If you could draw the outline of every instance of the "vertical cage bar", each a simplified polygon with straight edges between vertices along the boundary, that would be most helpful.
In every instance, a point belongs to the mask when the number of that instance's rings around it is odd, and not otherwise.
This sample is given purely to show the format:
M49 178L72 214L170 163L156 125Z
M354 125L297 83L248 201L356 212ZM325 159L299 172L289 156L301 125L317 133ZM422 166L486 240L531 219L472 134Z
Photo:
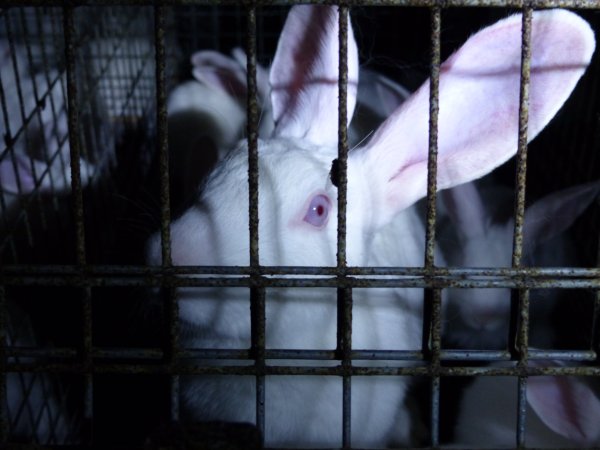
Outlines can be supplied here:
M89 434L88 438L92 439L91 421L93 417L93 382L92 367L93 363L92 354L93 345L92 340L92 297L91 288L87 287L82 290L83 299L82 303L83 327L83 344L82 359L86 368L86 372L84 380L84 417L90 425Z
M258 230L259 226L258 207L259 172L258 157L258 133L257 129L258 117L257 91L256 70L256 7L250 7L247 13L247 31L246 36L248 61L247 64L247 79L248 87L247 108L248 122L247 120L248 162L249 204L250 267L257 268L259 265L259 237Z
M350 370L352 363L351 359L352 337L352 288L338 288L337 293L338 305L337 303L338 317L337 344L336 352L341 362L343 371L342 410L342 444L343 448L351 448L351 419L352 415L351 404L351 379Z
M80 166L81 146L79 131L79 95L77 87L76 60L76 40L75 11L74 7L63 7L63 18L67 89L67 105L70 152L71 180L74 219L76 234L76 263L83 268L87 265L86 257L83 200ZM93 394L92 355L92 311L91 288L82 289L82 300L83 338L82 359L86 369L84 377L84 395L83 402L84 415L83 440L91 443L93 439L92 421L93 417Z
M527 152L528 109L530 77L531 47L532 8L525 8L522 17L521 67L518 146L517 157L517 185L514 212L515 219L512 261L512 266L517 269L522 263L523 231L525 204L525 195ZM528 313L528 290L519 290L519 315L521 320L519 333L517 337L517 346L520 362L525 362L527 357Z
M179 420L180 412L180 377L177 375L170 377L170 416L171 420L175 422Z
M247 10L246 31L247 78L248 93L247 100L248 181L249 185L249 215L250 265L253 270L253 276L255 284L250 291L251 317L251 353L255 361L256 375L256 424L264 443L265 421L265 344L266 311L265 307L266 291L261 286L259 252L259 233L258 229L259 221L258 209L259 195L258 132L257 70L256 39L257 26L256 7L251 5Z
M170 225L171 215L170 209L168 137L166 98L166 50L165 46L166 10L165 5L157 5L154 9L155 74L156 80L156 96L157 144L159 155L160 181L161 238L162 266L166 268L172 266ZM177 360L179 337L178 305L175 288L170 287L166 290L164 300L167 332L165 348L165 359L172 364ZM170 395L170 413L172 421L178 421L180 415L179 392L179 374L172 374L169 381Z
M596 354L596 361L600 361L600 290L596 290L594 293L594 297L593 316L592 321L591 348ZM599 241L596 259L596 266L600 268L600 239Z
M517 187L515 196L514 215L515 219L513 243L512 266L516 268L522 266L523 231L525 207L527 160L527 143L529 94L530 80L532 16L533 11L531 7L524 7L522 17L521 62L520 84L519 125L516 177L517 181ZM518 356L517 367L526 368L528 356L529 310L529 291L525 289L518 289L518 307L519 311L518 332L516 339L516 348ZM518 384L518 395L516 445L521 448L525 443L525 429L527 401L526 397L527 377L519 377Z
M162 257L163 267L172 266L171 253L170 220L171 220L169 186L170 185L169 174L168 138L167 121L166 96L166 84L165 67L166 63L165 48L165 6L156 6L154 10L154 29L156 70L155 74L156 78L157 134L157 144L159 155L160 181L160 210Z
M527 377L518 377L518 391L517 414L517 419L516 442L517 447L522 448L525 444L526 415L527 407L527 399L526 395L527 381Z
M600 360L600 291L595 291L593 311L592 328L592 335L591 348L596 354L596 361ZM600 267L600 262L596 265Z
M346 248L346 228L347 192L348 180L347 169L348 147L347 113L348 55L348 50L347 46L348 38L348 32L349 8L346 6L339 6L339 32L338 93L338 159L337 166L338 210L337 251L337 265L341 272L347 267Z
M531 34L532 12L532 8L525 8L522 15L521 67L520 91L518 149L516 157L517 166L516 171L517 186L514 209L514 218L515 216L512 262L512 267L520 267L522 258L524 214L525 208L525 189L527 165L527 140L528 120L531 50Z
M338 211L337 250L337 265L340 282L347 265L346 245L347 197L348 177L347 173L348 141L347 119L348 115L347 95L348 79L348 39L349 7L341 4L338 8L338 38L339 42L338 65L338 159L337 167ZM343 368L342 391L342 448L351 448L351 420L352 416L351 403L351 375L348 370L351 366L350 354L352 346L352 288L337 288L337 309L338 313L337 328L337 351Z
M0 285L0 445L5 444L8 440L9 433L7 395L6 350L6 346L8 342L7 323L7 305L4 285Z
M338 92L339 98L338 109L339 113L338 118L338 160L337 165L338 211L337 254L337 264L339 269L344 270L347 264L346 255L346 220L347 198L347 187L348 183L347 172L348 141L347 130L347 106L348 60L347 48L348 32L348 22L349 7L339 5L339 69Z
M592 349L596 354L596 362L600 361L600 290L594 290L594 302L593 311L591 340L590 344ZM596 250L596 267L600 267L600 240L599 238L598 247Z
M436 213L437 171L439 100L439 84L441 57L441 7L437 6L431 9L431 66L429 106L429 139L428 162L427 211L426 236L424 262L426 268L433 268L435 264L435 235ZM431 446L439 446L439 414L440 380L439 375L441 344L441 290L435 289L425 294L425 302L431 305L425 308L424 321L424 329L429 329L428 336L431 355L431 419Z
M426 242L425 266L429 268L434 266L435 244L436 201L437 183L438 130L439 106L439 88L441 40L440 42L441 28L441 7L435 7L431 9L431 66L429 106L429 141L428 164L427 209Z
M440 380L439 371L441 363L441 290L435 288L432 292L432 313L431 340L430 344L431 358L430 366L432 374L431 381L431 445L435 447L439 445L439 431L440 409Z
M253 287L251 290L251 332L252 336L251 349L252 356L255 360L256 376L256 424L262 439L264 439L265 421L265 330L266 323L265 314L265 288Z
M76 256L77 264L82 266L86 265L85 236L83 209L83 200L80 167L81 145L79 131L79 117L78 92L76 76L76 32L73 7L64 7L63 11L64 17L65 58L66 62L67 88L68 122L70 150L71 180L73 204L73 210L76 234L75 238L76 244Z

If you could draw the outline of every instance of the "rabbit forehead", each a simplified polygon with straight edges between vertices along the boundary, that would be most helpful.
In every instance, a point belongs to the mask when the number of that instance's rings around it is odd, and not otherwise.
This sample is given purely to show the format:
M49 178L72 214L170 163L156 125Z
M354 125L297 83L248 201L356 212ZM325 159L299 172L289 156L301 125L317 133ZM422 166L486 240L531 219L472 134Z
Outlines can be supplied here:
M336 228L334 207L337 201L337 193L329 178L329 173L335 149L313 147L296 140L278 139L259 143L259 180L258 184L259 202L259 247L261 263L267 265L309 265L331 264L334 259L335 236L330 236L330 230ZM249 264L249 220L248 147L243 143L230 153L211 175L197 205L175 222L173 234L173 258L175 264ZM327 195L331 202L330 223L323 229L317 229L301 222L311 198L318 193Z

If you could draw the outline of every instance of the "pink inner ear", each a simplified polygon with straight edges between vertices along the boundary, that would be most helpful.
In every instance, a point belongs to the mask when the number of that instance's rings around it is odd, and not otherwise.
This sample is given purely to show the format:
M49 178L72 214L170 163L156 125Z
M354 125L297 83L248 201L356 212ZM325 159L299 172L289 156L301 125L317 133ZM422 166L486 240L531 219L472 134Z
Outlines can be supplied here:
M275 136L302 138L319 145L331 146L337 144L338 104L339 46L338 28L339 22L338 7L318 5L297 5L291 9L279 40L277 50L270 73L271 97L276 128L274 132ZM354 110L358 77L358 53L351 28L349 26L348 53L348 123Z
M555 432L581 445L589 445L597 441L600 436L600 401L591 389L581 381L570 377L531 377L528 382L527 393L527 399L532 408L544 423Z
M244 98L247 91L245 69L242 65L232 58L215 51L207 50L197 52L192 56L191 61L193 66L192 73L196 79L212 87L223 91L237 98Z

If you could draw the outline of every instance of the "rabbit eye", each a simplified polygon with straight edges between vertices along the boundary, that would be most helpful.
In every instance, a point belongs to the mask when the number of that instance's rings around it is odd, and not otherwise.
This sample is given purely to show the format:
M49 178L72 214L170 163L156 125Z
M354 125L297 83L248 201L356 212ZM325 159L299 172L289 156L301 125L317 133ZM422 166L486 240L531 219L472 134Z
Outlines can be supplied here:
M327 221L328 216L330 208L330 201L328 197L324 195L320 194L314 197L311 201L303 220L308 223L316 227L322 227Z

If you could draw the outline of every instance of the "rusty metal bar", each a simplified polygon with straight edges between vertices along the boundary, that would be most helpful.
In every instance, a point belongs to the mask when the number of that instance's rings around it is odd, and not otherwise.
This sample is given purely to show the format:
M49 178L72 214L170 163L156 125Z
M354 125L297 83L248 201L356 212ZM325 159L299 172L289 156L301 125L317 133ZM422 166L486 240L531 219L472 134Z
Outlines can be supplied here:
M264 370L265 366L266 326L266 294L260 275L259 244L259 165L258 142L258 124L259 116L258 112L256 36L257 32L256 21L256 6L250 6L247 11L246 32L247 76L246 80L248 88L247 97L247 127L248 161L249 215L249 249L250 267L252 271L253 285L250 290L251 324L251 352L256 370L256 425L264 443L265 427L265 379Z
M157 146L159 154L160 180L160 210L162 267L172 267L170 223L171 219L170 202L169 158L166 97L166 50L165 46L166 16L166 7L159 5L154 8L154 37L156 72L156 94ZM179 310L175 288L162 285L164 297L166 337L164 358L167 364L171 364L176 360L179 349ZM170 417L172 421L178 421L180 413L179 374L174 373L170 378Z
M517 411L516 443L519 448L521 448L525 445L526 429L527 401L527 377L519 376L518 380Z
M339 49L338 94L339 98L338 107L338 157L336 165L336 183L338 194L338 211L337 218L338 222L337 237L337 266L342 271L347 266L346 247L346 223L348 175L347 170L348 146L347 121L347 111L348 57L347 49L348 33L347 19L349 12L348 7L343 6L339 6Z
M594 300L593 313L591 333L590 349L597 353L600 352L600 290L596 290L594 293ZM600 240L599 238L598 247L596 250L596 266L600 268ZM600 355L598 355L598 361L600 361ZM600 231L600 230L597 230L597 234Z
M532 8L525 8L522 15L521 69L520 88L519 122L518 141L518 149L516 157L516 174L517 186L515 195L514 216L514 232L512 262L513 267L521 267L523 243L523 231L525 207L525 191L527 164L527 139L529 111L529 94L531 63L531 38Z
M470 0L443 0L444 7L488 7L521 8L526 4L535 9L544 8L563 8L596 9L600 8L600 0ZM70 0L69 4L73 6L123 6L127 5L134 6L154 6L158 4L166 6L206 5L211 7L215 4L214 0ZM435 7L440 4L440 0L345 0L344 4L348 6L394 6L417 7ZM64 0L2 0L0 6L4 7L15 6L64 6ZM258 6L270 6L275 5L288 6L297 4L297 0L254 0L253 5ZM239 0L219 0L219 6L239 6ZM303 0L303 3L323 4L322 0Z
M94 374L111 374L196 375L246 375L255 376L259 375L258 369L252 364L243 364L246 360L237 365L203 365L195 360L195 364L191 363L165 364L108 363L96 362L91 368L79 363L7 363L6 372L55 373L65 373L80 374L88 371ZM267 376L274 375L291 375L332 376L343 377L345 373L353 377L360 376L424 376L431 377L435 375L429 366L364 366L354 365L348 368L340 366L304 365L293 366L287 365L267 365L262 372ZM465 366L442 366L437 373L440 377L453 376L457 377L486 376L516 376L520 377L539 376L586 376L596 377L600 376L600 367L592 366L556 367L555 366L522 368L516 367L503 367L485 366L481 367Z
M247 55L247 81L248 85L247 108L247 117L248 169L249 207L250 267L257 269L259 265L259 217L258 213L259 207L259 175L258 152L258 115L256 69L256 8L248 8L247 19L246 47Z
M425 266L428 268L435 266L435 237L436 215L437 171L438 147L438 129L439 107L439 84L441 57L441 7L436 7L431 9L431 45L430 49L431 53L431 71L429 87L430 91L429 100L429 137L428 160L427 197L427 208Z
M439 85L441 56L441 7L437 6L430 10L431 43L430 41L431 62L429 106L429 136L427 192L427 218L426 223L424 264L426 269L432 269L435 265L435 247L437 173L438 144L439 92ZM423 330L428 330L429 338L430 367L433 374L430 381L431 400L430 405L430 438L432 446L439 446L440 396L440 379L438 372L440 365L441 337L441 290L434 289L425 295L425 301L430 304L425 309Z
M520 90L518 149L516 157L517 163L516 175L517 183L514 211L514 229L512 263L512 267L520 267L522 262L524 216L525 216L525 194L527 163L527 139L529 111L529 95L531 64L531 41L533 8L529 7L523 8L522 20L521 59ZM518 359L517 367L522 370L527 368L528 361L529 307L529 291L525 289L518 289L518 304L519 320L517 321L518 333L516 337L516 347ZM525 446L525 439L527 404L527 376L519 376L518 381L518 392L516 444L519 448Z
M4 286L0 285L0 445L4 444L8 441L9 431L8 405L7 398L7 372L6 368L7 360L7 356L6 347L8 340L7 323L8 325L7 314L8 314L7 307L6 295Z
M256 425L264 439L265 421L265 378L264 374L266 354L265 346L266 346L265 332L266 326L266 318L265 314L266 308L265 288L251 288L251 295L250 303L251 311L251 348L248 355L254 360L254 365L257 371L256 382Z
M71 194L73 202L73 214L75 225L76 263L84 271L87 263L85 241L84 212L80 162L82 145L79 132L79 97L77 85L77 63L76 59L77 51L77 32L75 22L75 9L71 7L63 7L63 22L67 93L67 103L70 155L71 177ZM92 310L91 287L85 286L82 291L82 339L81 360L83 365L88 368L93 365L92 353ZM93 432L91 424L93 415L93 373L88 369L84 374L83 414L84 418L84 441L93 442Z
M339 272L343 274L347 266L347 199L348 177L347 167L348 151L348 132L347 128L348 106L348 35L349 8L341 4L338 8L338 40L339 46L338 59L338 154L336 166L336 183L338 195L337 266ZM352 348L352 288L338 288L337 293L337 352L343 368L348 370L351 366L352 362L349 356ZM344 370L342 381L342 448L347 449L351 448L351 423L352 419L351 400L351 390L352 382L351 375L348 371Z
M170 230L171 212L170 214L169 175L168 136L167 121L165 63L166 65L165 37L165 8L159 6L154 9L154 31L156 66L156 104L157 136L156 141L159 154L160 181L160 213L161 235L162 266L167 267L172 265L171 254L171 241Z
M337 289L338 299L337 309L338 315L337 346L335 353L335 358L341 360L341 364L344 369L351 369L352 363L352 289ZM351 403L351 388L352 384L351 375L349 371L344 370L342 382L342 448L351 448L351 420L352 416Z
M73 206L73 214L75 225L76 260L78 265L86 266L85 233L83 211L83 201L80 166L81 146L79 131L79 117L78 92L76 74L76 32L73 7L64 7L63 12L63 23L65 43L65 53L67 84L68 119L70 151L71 179Z
M569 288L596 289L600 288L600 279L589 277L582 278L574 277L565 277L557 279L547 279L539 277L524 278L520 271L515 272L514 279L505 274L498 276L487 276L482 279L471 279L465 278L470 272L456 269L447 275L391 275L387 278L362 276L345 278L298 276L297 278L272 276L261 278L263 287L315 287L338 288L426 288L442 289L447 288L497 288L530 289ZM159 287L163 286L176 287L256 287L256 280L247 276L231 277L208 276L200 277L192 275L168 276L162 278L155 276L139 276L117 277L106 275L90 275L85 277L57 275L25 275L0 275L0 283L9 286L83 287Z
M91 355L96 360L110 359L114 360L121 359L154 361L158 362L164 359L164 350L156 348L130 348L116 349L94 348ZM426 360L426 356L420 351L371 350L370 349L352 350L348 357L354 361L369 360L400 361L410 361L421 362ZM246 349L183 349L179 354L179 359L203 359L216 360L220 359L235 360L254 360L252 350ZM482 362L497 361L511 361L511 354L507 351L470 350L441 350L440 355L440 361L478 361ZM63 348L51 348L47 349L19 347L6 347L6 357L27 358L44 358L76 361L78 353L76 349ZM339 360L338 354L333 350L309 350L269 349L265 352L265 360ZM529 360L594 361L597 357L596 351L588 350L529 350Z
M581 268L577 267L549 268L520 267L516 268L470 268L466 267L454 268L437 267L426 270L422 267L349 267L345 270L347 277L386 277L390 276L407 277L424 277L457 279L470 277L477 280L477 286L486 281L496 281L517 277L543 280L556 279L592 279L600 277L600 268ZM251 268L244 266L174 266L170 267L122 265L88 265L84 271L77 265L2 265L0 269L0 278L25 276L40 277L45 276L52 277L57 275L75 277L87 276L94 277L141 277L203 275L249 276L253 273ZM261 266L261 274L268 276L286 275L299 276L321 275L321 278L341 276L336 267L326 266ZM531 287L545 287L534 283Z

